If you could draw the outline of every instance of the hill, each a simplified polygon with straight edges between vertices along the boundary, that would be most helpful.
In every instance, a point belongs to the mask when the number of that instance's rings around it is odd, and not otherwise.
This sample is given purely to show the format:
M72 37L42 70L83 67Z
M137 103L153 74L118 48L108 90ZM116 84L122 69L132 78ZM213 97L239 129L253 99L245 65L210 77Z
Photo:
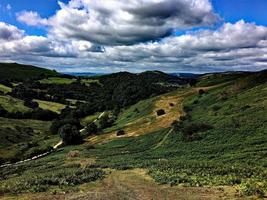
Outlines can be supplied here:
M17 79L22 80L36 78L43 76L55 76L59 75L57 72L50 70L34 66L29 65L25 65L14 63L0 63L0 80L7 79Z
M49 85L38 82L24 84L24 89L19 92L30 92L39 91L38 95L31 92L35 99L42 99L41 91L50 96L50 100L58 103L64 100L75 104L71 109L62 104L62 108L56 110L59 114L59 118L47 122L25 119L12 119L2 118L0 129L3 133L1 146L4 155L12 154L14 160L19 153L19 147L25 150L24 157L47 148L48 142L52 146L57 143L58 135L52 135L48 126L69 123L75 127L78 119L84 126L94 123L96 127L90 132L87 128L82 129L83 143L76 145L65 146L43 158L27 162L0 168L0 195L7 199L8 195L20 194L23 199L35 198L92 199L122 199L146 199L159 198L175 199L179 197L186 199L247 199L266 196L267 188L267 161L266 157L267 143L267 71L252 73L218 73L202 75L195 81L175 77L156 71L137 74L124 72L87 79L74 79L72 83L53 84L50 79ZM20 128L13 126L14 122L19 124ZM28 143L27 138L33 142ZM37 124L42 124L41 129ZM25 131L22 127L28 127Z

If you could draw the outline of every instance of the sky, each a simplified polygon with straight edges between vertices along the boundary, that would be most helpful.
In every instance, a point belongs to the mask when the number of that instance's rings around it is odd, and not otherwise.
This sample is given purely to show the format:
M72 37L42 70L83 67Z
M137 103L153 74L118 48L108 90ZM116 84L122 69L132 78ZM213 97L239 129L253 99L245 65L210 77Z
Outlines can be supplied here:
M255 71L267 69L267 0L261 0L137 0L130 0L126 2L122 0L63 0L59 1L53 0L32 0L0 0L0 62L15 62L35 65L52 69L62 72L96 72L105 73L121 71L141 72L147 70L159 70L167 72L187 72L200 73L226 71Z

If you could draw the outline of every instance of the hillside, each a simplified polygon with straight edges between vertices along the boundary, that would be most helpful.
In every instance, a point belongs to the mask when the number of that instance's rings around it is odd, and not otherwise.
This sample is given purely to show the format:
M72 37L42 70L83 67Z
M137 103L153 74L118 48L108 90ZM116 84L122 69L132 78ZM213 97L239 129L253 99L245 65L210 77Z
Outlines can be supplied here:
M21 80L35 78L42 76L54 76L58 75L58 73L54 71L42 68L37 67L35 66L25 65L14 63L0 63L0 79L17 79Z
M82 144L65 146L45 157L36 160L0 168L0 197L7 199L12 198L17 194L23 199L110 199L175 199L179 197L183 199L246 199L257 198L266 196L267 188L267 71L252 73L217 73L200 76L197 81L190 79L180 79L157 71L138 74L133 74L125 72L82 80L70 78L71 82L56 79L49 79L49 84L37 82L25 85L23 90L19 87L15 87L15 92L10 94L19 98L21 94L27 93L34 96L34 101L38 101L43 108L53 104L53 108L59 115L56 119L45 122L40 120L1 118L3 122L0 126L2 137L0 147L1 154L16 158L18 147L24 150L24 158L36 152L44 152L49 142L51 147L59 141L58 135L51 134L50 123L55 125L67 123L72 124L72 128L81 123L88 128L82 129L83 140ZM32 127L26 131L13 126L14 122L21 127ZM50 95L49 99L43 100L40 91ZM58 98L51 98L52 94L56 94ZM91 124L95 124L96 129L92 129ZM68 107L64 108L65 103Z

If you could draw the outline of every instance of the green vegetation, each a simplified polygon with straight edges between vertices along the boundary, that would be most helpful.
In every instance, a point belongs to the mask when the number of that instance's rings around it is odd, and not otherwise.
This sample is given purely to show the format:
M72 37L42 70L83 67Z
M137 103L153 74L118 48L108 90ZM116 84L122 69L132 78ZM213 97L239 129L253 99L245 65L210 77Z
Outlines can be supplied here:
M39 105L39 107L45 110L50 110L57 113L61 113L61 110L65 108L66 106L66 105L59 103L47 101L44 101L35 99L34 102L37 102Z
M48 77L50 78L43 79L39 81L40 83L45 84L54 84L58 85L65 84L70 84L76 81L76 79L67 78L55 77Z
M62 165L57 166L53 164L41 163L37 163L34 165L28 165L26 164L23 168L19 167L12 169L12 173L22 174L26 166L34 169L29 169L26 173L20 176L13 176L9 171L1 173L0 180L7 179L7 180L2 181L0 188L0 194L11 193L15 194L23 192L44 192L50 189L59 189L68 191L70 190L74 190L74 186L84 183L91 182L103 178L105 174L104 171L97 169L91 169L90 166L83 168L78 164Z
M51 124L50 122L46 122L37 120L20 120L12 119L0 118L0 162L11 161L16 161L30 157L41 151L45 151L52 146L50 145L56 144L59 140L59 136L52 136L49 132L49 128Z
M19 97L28 94L32 95L43 109L49 109L61 114L46 122L34 120L20 120L0 118L0 153L2 161L16 161L18 157L27 158L50 150L61 138L65 146L40 159L7 167L0 168L0 194L19 194L27 192L56 192L69 191L78 192L85 183L103 179L107 172L140 168L147 170L147 174L160 184L200 187L205 186L228 186L237 188L241 195L263 197L267 191L267 111L267 77L266 72L254 73L227 73L206 75L200 78L194 87L178 88L164 88L163 84L159 85L152 81L160 76L160 83L173 78L159 72L149 72L138 75L133 75L129 73L121 73L98 78L100 84L90 84L86 86L78 82L67 83L59 79L50 78L50 86L34 83L30 83L23 88L18 87L14 95ZM67 98L77 102L80 98L85 102L78 102L75 108L65 107L63 103ZM0 103L6 109L13 104L6 100L6 104ZM84 128L81 124L86 126L83 132L81 137L80 130ZM121 184L113 180L117 188ZM18 100L21 106L24 101ZM101 112L105 113L98 119ZM146 79L146 85L141 85ZM87 137L82 141L82 135ZM162 87L159 92L157 87Z
M31 109L25 106L24 105L24 101L8 96L4 96L0 95L0 105L9 112L13 113L18 112L27 112L31 110Z
M100 84L99 81L100 80L94 79L82 79L81 82L82 83L86 85L87 86L89 86L93 83Z
M33 66L27 65L23 65L15 63L0 63L0 79L13 79L24 80L28 79L37 78L41 76L54 76L58 75L58 73L54 71Z
M7 93L12 91L12 89L11 88L4 85L0 84L0 91L4 92L2 93Z

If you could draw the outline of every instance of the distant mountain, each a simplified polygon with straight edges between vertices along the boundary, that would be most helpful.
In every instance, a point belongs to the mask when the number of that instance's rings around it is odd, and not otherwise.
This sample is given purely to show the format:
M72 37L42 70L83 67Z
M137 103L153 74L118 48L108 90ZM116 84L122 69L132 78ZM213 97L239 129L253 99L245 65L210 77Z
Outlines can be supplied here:
M103 73L98 73L84 72L65 72L67 73L63 73L65 74L73 76L84 77L90 77L97 76L106 75Z
M170 75L183 78L197 78L202 75L199 74L189 73L169 73Z
M29 65L25 65L14 63L0 63L0 78L1 80L6 79L16 79L21 80L30 79L42 76L56 76L60 74L55 71L54 71L38 67Z

